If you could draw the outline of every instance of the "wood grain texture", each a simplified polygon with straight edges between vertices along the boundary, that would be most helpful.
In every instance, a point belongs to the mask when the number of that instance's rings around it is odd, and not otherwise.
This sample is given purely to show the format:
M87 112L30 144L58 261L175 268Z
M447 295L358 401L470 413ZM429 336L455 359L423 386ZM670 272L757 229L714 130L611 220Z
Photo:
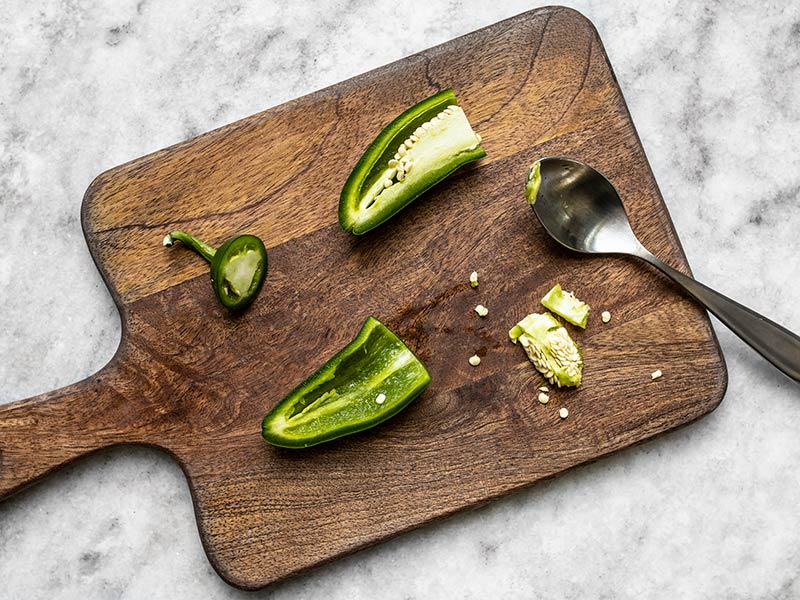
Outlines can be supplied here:
M87 242L123 316L123 341L113 360L94 377L56 392L0 407L0 497L8 495L79 455L120 442L162 447L177 458L189 480L203 544L214 567L229 583L250 590L464 508L472 506L691 421L711 411L721 401L727 381L724 364L706 314L651 269L623 258L590 258L565 252L545 236L523 199L524 177L531 162L544 155L568 155L601 169L619 189L637 234L648 248L685 273L689 269L594 26L576 11L547 7L524 14L103 173L86 192L82 216ZM417 351L433 375L431 386L401 414L378 428L308 450L274 449L259 438L260 420L272 406L354 336L368 314L381 319ZM482 138L488 157L455 174L382 227L358 239L341 231L335 219L339 192L350 170L370 140L402 109L450 85ZM539 310L539 299L557 281L594 307L587 331L572 331L587 357L583 387L556 392L547 407L534 401L541 380L520 348L509 343L506 330L527 313ZM186 250L160 246L164 233L178 226L216 246L238 231L260 235L269 250L270 272L260 297L244 315L230 316L216 303L205 262ZM484 320L471 310L479 302L490 308ZM478 369L466 362L475 351L484 358ZM469 287L470 271L480 272L480 287ZM609 325L599 322L602 309L613 313ZM650 372L662 369L664 378L651 383ZM558 419L560 406L568 406L570 418Z

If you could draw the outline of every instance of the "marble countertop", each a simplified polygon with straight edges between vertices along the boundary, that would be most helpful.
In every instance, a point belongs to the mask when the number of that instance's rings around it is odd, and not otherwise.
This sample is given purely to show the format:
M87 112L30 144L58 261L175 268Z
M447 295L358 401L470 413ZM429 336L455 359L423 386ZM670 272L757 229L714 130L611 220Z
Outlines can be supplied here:
M296 3L247 1L210 3L138 1L27 2L4 0L0 28L0 382L0 404L61 387L92 374L110 359L120 340L120 318L85 246L78 217L83 192L96 174L115 165L532 8L528 2L397 2L336 1ZM365 598L800 598L800 389L715 322L729 370L729 390L720 408L699 422L472 511L402 536L258 593L253 597L350 599ZM800 266L797 233L800 229L800 7L797 3L585 1L568 2L591 19L599 30L696 277L796 331L800 330ZM225 585L206 560L196 530L188 488L179 467L165 455L143 448L117 448L80 461L0 504L0 598L236 598L245 594Z

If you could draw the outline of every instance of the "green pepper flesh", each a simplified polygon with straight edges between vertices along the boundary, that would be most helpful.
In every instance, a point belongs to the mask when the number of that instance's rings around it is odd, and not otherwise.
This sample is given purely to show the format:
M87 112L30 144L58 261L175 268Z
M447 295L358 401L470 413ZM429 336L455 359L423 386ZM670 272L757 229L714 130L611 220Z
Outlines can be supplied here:
M375 318L368 317L355 339L335 355L273 408L262 421L262 434L265 440L274 445L289 448L305 448L372 427L396 414L411 402L430 383L430 376L424 365L399 338Z
M452 90L448 88L409 108L388 125L369 146L349 176L341 193L339 207L339 222L343 229L358 235L365 233L386 221L422 194L462 166L485 156L485 150L480 146L481 139L472 129ZM429 127L408 153L413 157L413 166L401 181L389 163L398 151L400 144L409 139L424 123ZM436 118L453 105L458 109L443 118ZM383 183L388 180L393 183L388 187Z
M244 309L253 301L260 290L266 277L268 266L267 251L262 241L256 236L245 234L236 236L226 241L219 249L215 249L194 237L180 230L170 231L164 239L164 246L171 246L176 239L194 250L210 263L212 286L216 296L222 305L233 311Z
M227 308L234 310L241 310L251 303L262 287L265 277L268 263L266 250L263 243L258 237L250 235L239 235L225 242L216 252L211 262L211 273L213 288L220 302Z

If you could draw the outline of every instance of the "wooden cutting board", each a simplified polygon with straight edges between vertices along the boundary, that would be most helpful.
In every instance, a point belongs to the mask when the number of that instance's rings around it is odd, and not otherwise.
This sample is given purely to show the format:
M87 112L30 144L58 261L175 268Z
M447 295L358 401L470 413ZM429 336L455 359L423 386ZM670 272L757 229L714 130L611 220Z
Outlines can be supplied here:
M727 383L724 362L706 314L652 269L624 258L591 258L565 252L548 239L524 201L524 180L531 161L546 155L567 155L589 162L608 175L624 199L636 233L649 249L686 273L690 271L595 28L582 15L563 7L532 11L105 172L92 183L85 196L81 218L89 248L122 314L122 345L108 365L93 377L55 392L0 407L0 497L7 496L73 459L112 444L133 443L161 447L177 458L189 480L202 542L214 567L230 584L250 590L594 459L704 416L721 401ZM415 349L433 374L431 386L401 414L378 428L308 450L275 449L260 439L260 420L269 409L354 336L368 314L381 319ZM488 157L458 172L379 229L361 238L342 232L337 223L338 193L359 155L385 124L408 106L446 87L453 87L474 127L483 137ZM556 281L578 293L593 309L586 332L570 329L585 354L584 384L577 390L558 390L546 407L535 400L541 380L518 346L510 344L506 330L527 313L540 310L539 299ZM205 261L185 249L161 247L163 234L178 226L216 246L237 231L260 235L269 250L269 275L258 301L240 317L225 313L214 298ZM480 286L473 290L467 280L473 269L480 273ZM472 309L479 302L490 308L483 320ZM476 351L483 359L476 369L466 361ZM614 315L607 325L599 320L603 309ZM561 406L569 407L569 419L558 418ZM655 368L665 377L650 381Z

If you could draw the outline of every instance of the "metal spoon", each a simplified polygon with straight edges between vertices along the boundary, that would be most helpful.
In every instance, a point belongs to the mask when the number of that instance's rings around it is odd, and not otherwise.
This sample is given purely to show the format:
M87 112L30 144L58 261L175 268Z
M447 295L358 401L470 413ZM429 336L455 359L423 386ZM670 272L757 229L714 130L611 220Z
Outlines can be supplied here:
M529 172L526 189L526 196L535 214L548 233L563 246L582 253L603 253L632 255L645 260L663 272L754 349L781 371L796 381L800 381L800 338L783 327L700 283L664 263L644 248L633 232L618 192L603 175L591 167L578 161L561 157L547 157L534 164Z

